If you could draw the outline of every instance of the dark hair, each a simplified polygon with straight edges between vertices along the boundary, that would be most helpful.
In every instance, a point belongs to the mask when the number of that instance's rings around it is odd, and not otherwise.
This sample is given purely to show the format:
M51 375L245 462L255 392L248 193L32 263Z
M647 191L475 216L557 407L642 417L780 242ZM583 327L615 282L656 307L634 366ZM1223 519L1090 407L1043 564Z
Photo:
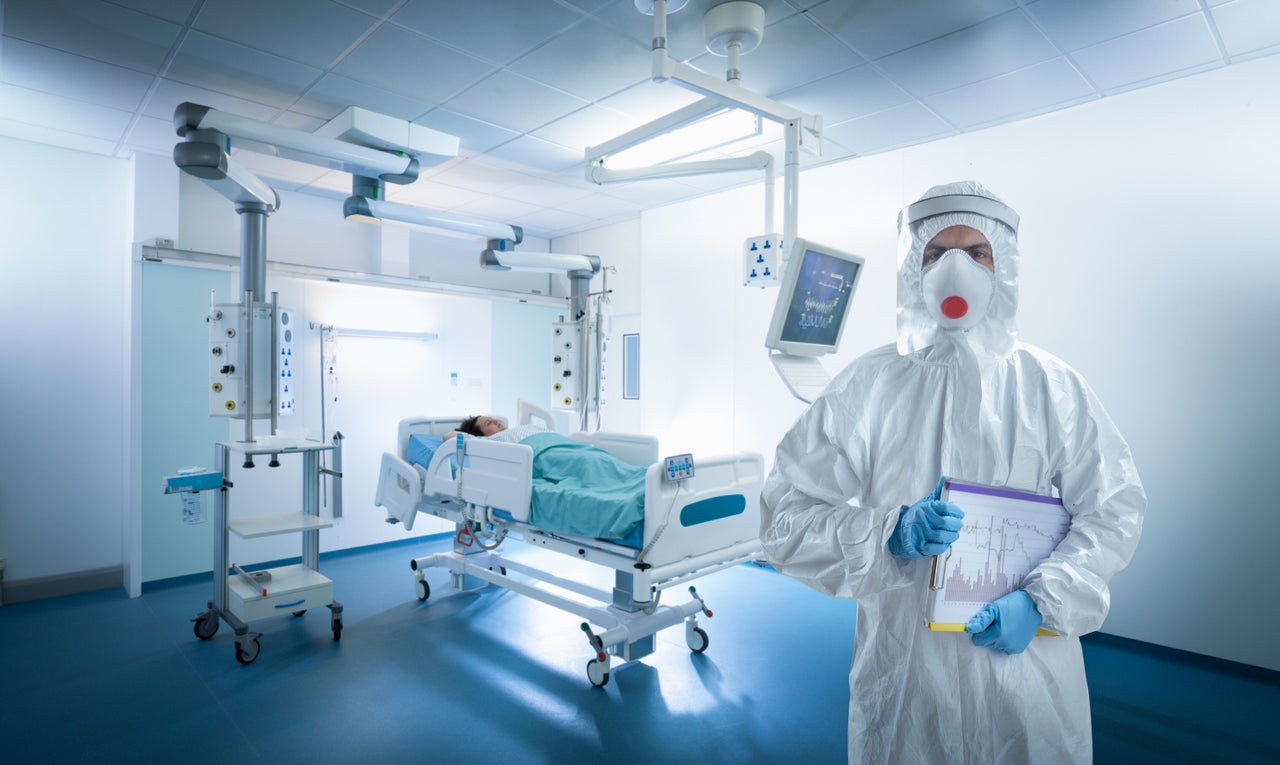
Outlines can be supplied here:
M460 424L457 429L460 432L474 436L484 436L478 427L477 422L479 415L469 417Z

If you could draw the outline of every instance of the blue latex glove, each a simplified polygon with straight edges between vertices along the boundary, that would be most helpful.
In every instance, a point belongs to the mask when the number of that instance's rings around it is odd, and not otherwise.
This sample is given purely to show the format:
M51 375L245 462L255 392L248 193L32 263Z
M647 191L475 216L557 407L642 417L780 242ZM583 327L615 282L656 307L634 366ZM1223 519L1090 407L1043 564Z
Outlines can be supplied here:
M1043 619L1035 603L1025 590L1019 589L990 603L969 620L966 626L966 632L971 633L973 644L1002 651L1007 654L1017 654L1025 650L1039 629Z
M945 475L940 480L933 493L903 510L888 544L891 553L901 558L912 559L939 555L946 551L952 543L958 539L964 513L958 505L940 500L939 496L946 480Z

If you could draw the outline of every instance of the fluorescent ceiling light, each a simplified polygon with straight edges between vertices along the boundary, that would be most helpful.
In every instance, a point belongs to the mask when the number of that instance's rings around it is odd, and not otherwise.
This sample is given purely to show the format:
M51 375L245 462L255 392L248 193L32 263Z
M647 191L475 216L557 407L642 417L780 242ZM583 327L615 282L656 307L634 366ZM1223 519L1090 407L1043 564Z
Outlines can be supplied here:
M728 146L737 142L758 137L762 134L762 121L759 116L739 109L726 109L697 121L659 135L606 158L605 165L614 169L644 167L674 161Z

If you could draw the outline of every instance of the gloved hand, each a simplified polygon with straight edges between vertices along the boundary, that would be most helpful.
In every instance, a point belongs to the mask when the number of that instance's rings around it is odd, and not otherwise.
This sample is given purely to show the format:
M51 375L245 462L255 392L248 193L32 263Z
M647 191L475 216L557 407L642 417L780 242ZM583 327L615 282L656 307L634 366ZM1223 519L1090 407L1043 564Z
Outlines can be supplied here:
M903 510L888 544L891 553L901 558L912 559L938 555L946 551L951 544L958 539L964 513L956 504L943 501L938 498L946 480L945 475L940 480L933 493Z
M966 631L972 634L972 642L976 645L1002 651L1007 654L1017 654L1025 650L1039 629L1043 619L1035 603L1025 590L1019 589L994 601L986 606L967 622Z

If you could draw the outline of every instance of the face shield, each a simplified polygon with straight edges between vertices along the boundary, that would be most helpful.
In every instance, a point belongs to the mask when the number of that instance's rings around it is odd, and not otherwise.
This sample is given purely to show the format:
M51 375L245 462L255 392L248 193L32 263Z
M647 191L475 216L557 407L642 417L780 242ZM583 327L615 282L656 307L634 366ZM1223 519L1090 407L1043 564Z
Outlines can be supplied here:
M903 356L944 341L963 342L979 355L1004 355L1016 341L1016 327L1018 255L1017 242L1018 215L991 192L976 182L960 182L932 188L917 202L905 208L899 216L898 349ZM954 226L965 226L981 233L991 245L993 272L971 261L963 250L947 252L929 268L923 267L924 249L943 231ZM953 297L963 300L965 310L958 315L960 304Z

